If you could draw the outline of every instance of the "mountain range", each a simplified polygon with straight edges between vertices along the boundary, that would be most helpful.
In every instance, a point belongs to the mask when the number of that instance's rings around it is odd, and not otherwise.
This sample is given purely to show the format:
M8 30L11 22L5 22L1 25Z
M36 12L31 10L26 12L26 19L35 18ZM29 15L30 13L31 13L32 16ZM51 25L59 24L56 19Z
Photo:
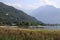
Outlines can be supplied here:
M25 22L29 22L31 23L31 21L34 25L34 23L38 23L39 22L40 23L36 18L26 14L26 13L21 10L19 10L11 6L9 6L1 2L0 3L0 25L2 21L4 25L5 22L10 22L10 23L14 22L18 22L16 21L21 22L22 20L23 24ZM42 22L41 21L41 23L42 23ZM26 23L26 24L27 24L28 23Z
M25 12L21 10L19 10L11 6L9 6L1 2L0 3L0 22L17 22L15 21L21 22L22 20L23 24L25 22L30 22L31 24L31 21L33 25L34 23L38 24L37 23L42 24L46 23L44 24L57 24L55 23L60 24L60 17L59 19L60 15L60 8L57 8L51 5L48 5L42 6L34 10L30 13L30 15L27 15L29 14Z
M29 14L37 18L38 20L43 22L47 24L56 24L56 23L60 24L60 8L57 8L51 5L44 5L46 6L42 6L36 9Z

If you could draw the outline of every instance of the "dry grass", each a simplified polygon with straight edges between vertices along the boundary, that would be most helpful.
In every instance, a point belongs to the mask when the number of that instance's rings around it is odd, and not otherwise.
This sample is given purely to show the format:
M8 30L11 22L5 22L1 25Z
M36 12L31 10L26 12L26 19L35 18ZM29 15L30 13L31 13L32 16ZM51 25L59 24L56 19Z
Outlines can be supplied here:
M60 30L42 30L34 29L30 29L18 28L13 28L9 27L11 28L4 27L0 27L0 40L60 40Z

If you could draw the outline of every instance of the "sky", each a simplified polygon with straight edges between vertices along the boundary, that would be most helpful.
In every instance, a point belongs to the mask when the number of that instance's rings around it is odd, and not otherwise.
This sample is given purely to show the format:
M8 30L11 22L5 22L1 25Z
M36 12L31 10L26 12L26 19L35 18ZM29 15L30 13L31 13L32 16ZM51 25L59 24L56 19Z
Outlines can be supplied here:
M0 2L2 2L6 4L14 7L18 9L22 8L21 9L29 10L33 10L41 6L48 5L52 5L58 8L60 8L60 0L0 0Z

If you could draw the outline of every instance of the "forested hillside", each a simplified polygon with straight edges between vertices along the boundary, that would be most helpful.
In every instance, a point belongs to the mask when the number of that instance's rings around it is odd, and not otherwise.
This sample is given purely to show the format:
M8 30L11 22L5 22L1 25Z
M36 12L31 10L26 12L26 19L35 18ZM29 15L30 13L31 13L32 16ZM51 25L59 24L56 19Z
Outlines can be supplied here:
M28 15L24 12L21 10L19 10L11 6L9 6L1 2L0 3L0 25L16 25L20 26L21 25L27 25L27 26L31 25L35 25L42 24L42 22L40 22L36 19L33 17Z

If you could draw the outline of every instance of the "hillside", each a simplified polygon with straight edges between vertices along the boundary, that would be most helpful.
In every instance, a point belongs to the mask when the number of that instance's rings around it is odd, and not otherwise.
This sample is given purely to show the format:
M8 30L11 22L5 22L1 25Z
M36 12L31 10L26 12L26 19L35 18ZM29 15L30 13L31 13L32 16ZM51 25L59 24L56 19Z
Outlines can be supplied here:
M19 10L11 6L9 6L1 2L0 2L0 24L9 24L9 25L12 24L13 22L14 24L17 23L17 25L20 25L21 22L21 25L25 25L26 24L27 26L29 23L32 23L33 24L33 23L36 23L37 24L39 22L38 20L31 16L28 15L24 12L22 10ZM25 23L25 24L22 24ZM9 24L9 23L11 23Z
M39 20L45 23L50 24L56 24L56 23L60 24L60 17L59 19L60 15L60 8L57 8L53 6L49 5L44 5L46 6L42 6L38 8L31 12L31 15L35 17Z

